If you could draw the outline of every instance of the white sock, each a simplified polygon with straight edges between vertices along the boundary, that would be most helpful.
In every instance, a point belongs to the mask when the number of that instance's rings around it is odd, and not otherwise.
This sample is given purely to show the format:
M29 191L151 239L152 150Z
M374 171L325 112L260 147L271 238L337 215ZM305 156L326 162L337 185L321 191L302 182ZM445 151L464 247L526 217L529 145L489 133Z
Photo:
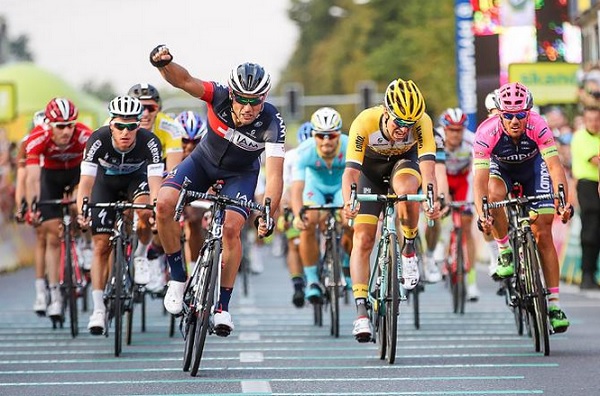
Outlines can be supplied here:
M134 253L134 257L146 257L146 254L147 248L149 244L144 244L138 241L138 244Z
M45 293L46 289L46 283L45 279L41 278L36 278L35 281L35 288L37 293L40 294L41 294Z
M94 307L94 311L101 311L105 312L106 310L103 297L103 291L101 290L92 290L92 299Z

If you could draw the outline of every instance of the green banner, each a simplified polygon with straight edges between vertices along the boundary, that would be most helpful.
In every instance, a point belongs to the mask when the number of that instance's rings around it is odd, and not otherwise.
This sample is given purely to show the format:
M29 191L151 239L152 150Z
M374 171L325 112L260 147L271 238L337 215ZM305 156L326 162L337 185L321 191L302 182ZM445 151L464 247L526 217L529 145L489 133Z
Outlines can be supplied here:
M13 121L17 117L16 86L12 83L8 83L0 82L0 123L5 123Z

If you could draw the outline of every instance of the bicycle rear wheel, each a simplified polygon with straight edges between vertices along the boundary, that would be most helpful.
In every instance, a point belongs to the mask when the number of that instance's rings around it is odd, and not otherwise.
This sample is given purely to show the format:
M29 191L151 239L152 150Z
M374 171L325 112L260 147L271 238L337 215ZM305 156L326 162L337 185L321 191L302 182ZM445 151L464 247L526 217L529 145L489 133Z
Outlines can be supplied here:
M206 336L210 323L210 318L214 301L219 266L221 265L221 241L216 239L207 257L207 262L202 264L207 267L204 271L204 275L201 279L199 285L200 294L196 308L197 316L194 337L194 345L192 355L192 360L191 375L196 376L199 368L205 343Z
M68 304L70 323L71 336L74 338L78 335L78 318L77 295L75 272L73 266L73 251L74 247L70 236L69 228L64 231L64 238L62 248L64 250L63 273L63 283L62 287L63 299L63 304Z
M399 312L399 287L398 258L397 254L399 246L395 234L389 234L388 257L388 268L387 293L385 309L386 324L387 362L392 365L395 361L396 353L397 331L397 324Z
M546 357L550 354L549 326L548 313L545 288L542 276L539 255L536 242L532 234L528 233L526 238L527 247L526 254L528 265L526 266L528 286L531 298L531 306L530 317L533 330L533 334L534 344L536 352L543 352Z

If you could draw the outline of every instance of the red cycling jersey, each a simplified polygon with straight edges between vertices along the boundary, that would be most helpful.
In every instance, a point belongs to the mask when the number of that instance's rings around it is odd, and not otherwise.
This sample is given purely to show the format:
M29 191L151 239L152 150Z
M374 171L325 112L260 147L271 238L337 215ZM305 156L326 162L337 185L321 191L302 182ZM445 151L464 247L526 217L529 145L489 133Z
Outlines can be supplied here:
M52 139L52 128L47 124L36 126L30 133L26 143L26 165L41 165L44 169L58 170L71 169L79 166L82 160L86 143L92 132L85 124L76 123L74 132L68 145L62 148L56 145Z

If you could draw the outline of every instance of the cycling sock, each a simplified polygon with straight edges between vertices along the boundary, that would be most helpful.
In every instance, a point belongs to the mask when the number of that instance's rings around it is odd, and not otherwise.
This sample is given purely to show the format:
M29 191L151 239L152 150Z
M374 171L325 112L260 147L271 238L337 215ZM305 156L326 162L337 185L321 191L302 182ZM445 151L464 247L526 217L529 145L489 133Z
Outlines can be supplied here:
M490 260L493 265L497 264L499 253L498 243L494 240L488 242L489 251L490 255Z
M312 265L314 266L310 266L304 267L304 273L306 280L307 284L309 285L313 283L317 283L319 282L318 278L317 269L317 265Z
M170 271L170 275L172 280L180 282L185 282L187 277L185 269L183 265L182 254L181 250L180 250L172 254L166 254L167 261L169 265Z
M559 297L559 287L552 287L547 289L549 292L548 299L549 306L554 306L560 308Z
M57 284L51 284L53 285L49 285L50 295L50 299L51 303L54 302L58 301L60 297L60 292L59 285Z
M92 300L94 308L94 311L101 311L105 312L106 310L104 302L103 294L103 290L92 290Z
M352 287L353 293L355 300L360 299L362 299L361 298L366 300L368 296L368 288L367 284L354 284Z
M38 278L40 279L35 279L35 288L37 293L41 294L45 293L46 289L46 282L44 278Z
M495 239L496 242L498 246L500 252L505 252L503 251L511 250L510 241L509 243L509 238L508 233L506 236L500 239Z
M473 268L471 268L467 275L467 284L470 285L476 284L476 270L473 266Z
M221 287L220 288L220 298L218 308L221 311L228 311L228 306L232 294L233 288Z
M295 291L301 291L303 290L305 286L304 283L304 279L302 275L296 274L297 275L293 275L291 278L293 285Z
M406 238L405 236L405 242L404 246L402 250L402 255L407 257L411 257L415 255L415 249L414 244L415 238Z
M355 299L355 301L356 306L357 310L357 316L360 317L368 317L368 314L366 304L366 299L364 298L359 298Z
M418 228L411 228L407 226L402 225L402 233L405 239L406 240L410 239L414 240L417 236L418 232Z
M138 241L138 244L134 253L134 257L146 257L146 253L148 246L148 244L144 244Z

